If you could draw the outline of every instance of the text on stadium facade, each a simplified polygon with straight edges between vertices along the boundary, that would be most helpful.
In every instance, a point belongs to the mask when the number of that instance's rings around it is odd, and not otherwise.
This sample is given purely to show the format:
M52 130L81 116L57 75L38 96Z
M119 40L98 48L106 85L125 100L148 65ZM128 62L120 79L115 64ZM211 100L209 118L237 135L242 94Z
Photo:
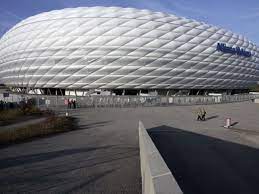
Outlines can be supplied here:
M220 51L226 53L235 54L241 56L247 57L251 57L252 53L251 55L251 52L245 50L245 49L238 47L234 47L226 46L226 44L224 43L217 43L217 49L215 50Z

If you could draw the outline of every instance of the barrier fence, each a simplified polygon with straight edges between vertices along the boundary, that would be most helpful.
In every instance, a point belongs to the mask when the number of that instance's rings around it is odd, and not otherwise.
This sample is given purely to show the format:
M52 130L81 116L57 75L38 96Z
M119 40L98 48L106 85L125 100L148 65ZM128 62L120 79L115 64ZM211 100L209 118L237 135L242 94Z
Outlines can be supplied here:
M103 107L137 107L146 106L144 107L153 106L158 106L181 105L200 105L213 104L226 103L248 101L253 100L259 97L259 95L253 95L249 94L245 95L233 95L211 96L83 96L85 97L77 96L55 96L33 95L28 95L10 94L9 97L0 98L0 100L7 102L19 102L23 100L34 99L38 107L58 107L63 108L67 107L67 100L72 99L76 101L77 108L84 107L90 107L94 108Z

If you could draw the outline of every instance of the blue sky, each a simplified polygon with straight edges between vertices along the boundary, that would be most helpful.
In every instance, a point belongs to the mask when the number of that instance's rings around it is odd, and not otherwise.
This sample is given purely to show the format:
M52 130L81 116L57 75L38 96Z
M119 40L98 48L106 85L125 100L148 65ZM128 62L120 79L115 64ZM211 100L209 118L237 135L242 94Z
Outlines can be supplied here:
M95 6L110 6L131 7L143 9L147 9L175 14L181 16L194 19L218 26L246 36L249 40L253 41L259 46L259 0L217 0L213 1L205 0L134 0L58 0L0 0L0 36L18 22L25 18L42 12L70 7Z

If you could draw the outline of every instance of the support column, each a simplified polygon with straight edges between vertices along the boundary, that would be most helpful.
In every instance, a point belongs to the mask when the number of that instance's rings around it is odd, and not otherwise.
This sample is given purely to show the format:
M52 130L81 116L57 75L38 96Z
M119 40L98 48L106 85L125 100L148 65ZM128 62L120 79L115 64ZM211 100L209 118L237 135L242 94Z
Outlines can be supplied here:
M77 90L75 90L76 103L76 109L78 105L77 93Z
M62 97L63 95L62 89L59 88L61 95Z
M57 89L55 89L56 101L56 108L58 105L58 94Z

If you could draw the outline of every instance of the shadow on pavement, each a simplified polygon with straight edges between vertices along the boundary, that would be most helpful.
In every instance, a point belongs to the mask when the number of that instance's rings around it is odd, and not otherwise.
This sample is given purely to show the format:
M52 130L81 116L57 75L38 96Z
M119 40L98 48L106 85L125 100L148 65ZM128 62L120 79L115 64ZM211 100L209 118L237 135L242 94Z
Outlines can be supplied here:
M254 148L230 142L225 141L211 137L190 132L180 129L174 128L167 126L159 126L159 127L148 129L150 135L156 146L159 150L162 156L175 177L179 185L185 194L237 194L259 194L259 189L258 185L259 181L259 150Z
M105 176L114 172L116 170L114 169L110 169L112 170L107 170L103 172L99 173L97 173L97 174L90 177L89 179L82 182L80 182L75 186L65 191L64 194L76 193L77 192L84 193L87 191L82 191L82 189L84 189L90 184L96 182L96 181L101 179Z
M81 125L78 125L78 129L82 129L80 130L85 129L86 129L98 127L106 126L113 121L101 121L103 122L98 122Z
M218 115L214 115L214 116L207 117L205 120L207 121L208 120L214 119L220 117Z
M230 125L232 127L238 124L240 122L235 122Z
M118 176L120 173L120 166L127 164L127 161L139 157L139 151L138 147L121 145L114 145L95 147L62 150L36 154L5 158L0 160L0 193L29 193L27 192L36 193L40 192L45 193L104 193L105 188L95 188L95 182L104 182L111 178L117 177L123 180L127 179L127 175L123 178ZM139 169L134 168L130 171L136 171L136 173L140 173ZM117 185L107 186L108 189L112 187L117 188ZM137 186L133 188L133 191L138 190Z
M86 152L94 151L100 149L108 149L112 147L113 146L104 146L100 147L93 147L85 148L71 149L55 151L51 152L41 153L29 155L20 156L16 157L12 157L3 159L0 160L0 169L2 169L17 166L25 164L27 164L39 162L65 156L69 156L75 154Z

